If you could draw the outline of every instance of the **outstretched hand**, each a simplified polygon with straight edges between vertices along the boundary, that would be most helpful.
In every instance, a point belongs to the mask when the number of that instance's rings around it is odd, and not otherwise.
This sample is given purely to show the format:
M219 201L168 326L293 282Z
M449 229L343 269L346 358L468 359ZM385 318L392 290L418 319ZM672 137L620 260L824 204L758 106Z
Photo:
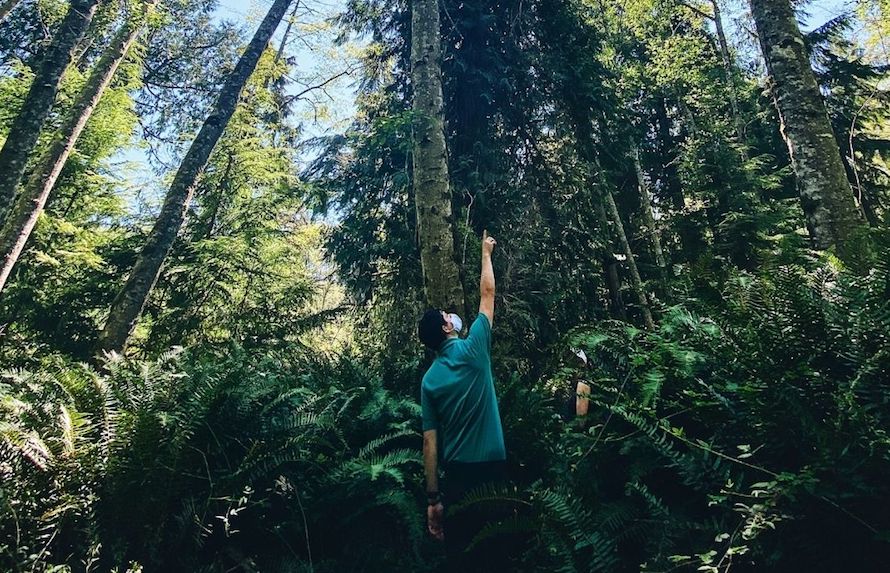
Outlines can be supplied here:
M488 235L487 230L483 230L482 247L482 251L483 255L491 255L497 243L496 240Z

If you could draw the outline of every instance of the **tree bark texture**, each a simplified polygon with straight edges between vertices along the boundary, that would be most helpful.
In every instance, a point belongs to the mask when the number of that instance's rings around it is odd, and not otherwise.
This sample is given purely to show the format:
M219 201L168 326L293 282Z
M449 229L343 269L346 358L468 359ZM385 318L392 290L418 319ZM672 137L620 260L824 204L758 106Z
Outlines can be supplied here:
M813 243L819 249L835 248L840 256L854 252L852 244L861 222L828 115L811 66L795 14L789 0L751 0L752 12L771 81L774 100L780 117L782 135L786 142L796 176L802 206Z
M149 13L155 5L155 0L148 0L141 11L121 27L93 69L53 141L49 150L40 160L19 194L0 232L0 251L3 255L2 267L0 267L0 292L3 289L35 225L58 178L80 135L113 78L119 66L125 58L143 26Z
M100 336L99 345L102 350L122 351L160 274L162 265L170 251L184 220L185 213L199 179L215 146L226 127L237 106L242 91L292 0L275 0L231 74L227 77L213 109L186 154L171 184L157 220L125 284L113 302L106 324Z
M64 73L101 0L72 0L67 13L39 64L28 93L17 116L13 121L0 154L0 222L4 221L15 196L15 191L25 170L26 164L37 143L40 132L51 110Z
M454 252L453 217L444 131L443 102L440 57L440 27L438 0L414 0L412 7L412 44L411 49L414 123L413 170L416 211L426 301L429 307L460 310L465 307L464 296Z

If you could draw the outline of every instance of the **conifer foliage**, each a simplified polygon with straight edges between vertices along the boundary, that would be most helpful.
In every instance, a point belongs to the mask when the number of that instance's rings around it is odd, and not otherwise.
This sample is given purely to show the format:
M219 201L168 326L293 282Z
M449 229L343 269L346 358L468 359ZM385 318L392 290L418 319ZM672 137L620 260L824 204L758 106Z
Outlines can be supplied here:
M416 337L417 320L428 304L451 307L472 321L483 229L498 239L492 364L508 455L510 482L477 489L448 511L481 511L492 517L468 550L509 543L504 572L878 572L890 560L890 219L887 1L825 2L681 0L279 0L250 6L213 0L0 1L0 164L0 248L6 249L0 313L0 571L370 572L447 570L443 547L426 533L418 385L429 360ZM580 380L590 386L588 415L572 420L563 414ZM586 368L573 359L578 348L589 357Z

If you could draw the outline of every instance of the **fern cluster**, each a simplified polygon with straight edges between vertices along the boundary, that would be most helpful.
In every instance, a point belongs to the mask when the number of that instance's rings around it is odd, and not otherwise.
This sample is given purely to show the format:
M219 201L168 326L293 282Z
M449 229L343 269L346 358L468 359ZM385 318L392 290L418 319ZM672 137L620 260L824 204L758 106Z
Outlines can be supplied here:
M576 514L590 513L574 531L612 532L613 555L621 558L617 571L703 570L837 571L848 567L860 571L879 571L890 552L890 525L886 503L890 493L885 477L890 469L887 405L890 395L890 265L885 258L864 275L838 269L833 261L778 264L756 275L738 270L723 280L719 305L702 301L664 309L658 330L643 331L615 321L575 329L568 341L584 348L592 362L591 370L575 373L592 381L590 420L585 427L573 426L549 433L528 448L528 456L555 455L565 459L550 466L549 486L571 492ZM543 423L529 408L527 416Z
M0 554L0 569L15 571L52 571L57 564L77 570L99 570L138 564L149 570L194 571L260 570L265 571L342 571L346 551L353 570L400 568L415 560L421 548L423 525L417 510L420 457L416 450L417 434L407 422L417 414L416 404L383 391L379 379L354 376L359 370L326 357L294 353L252 356L234 347L213 355L175 351L148 363L111 358L103 371L59 361L34 371L6 371L2 383L2 480L16 487L3 489Z
M716 296L661 309L658 328L648 332L615 320L575 328L563 343L586 349L590 369L546 363L503 373L503 364L519 364L494 358L513 483L474 491L461 507L489 510L494 517L473 544L510 543L516 548L505 566L517 571L836 571L842 566L878 572L890 552L888 403L890 388L890 256L863 274L840 269L833 260L779 260L761 272L732 271L715 278ZM311 353L301 347L249 350L234 346L172 351L148 363L112 357L99 370L56 357L33 360L28 368L5 371L0 382L0 497L0 568L13 571L93 570L240 571L433 571L442 554L425 535L416 393L410 390L417 363L369 365L363 355ZM561 421L550 389L580 377L591 383L591 410L586 420Z

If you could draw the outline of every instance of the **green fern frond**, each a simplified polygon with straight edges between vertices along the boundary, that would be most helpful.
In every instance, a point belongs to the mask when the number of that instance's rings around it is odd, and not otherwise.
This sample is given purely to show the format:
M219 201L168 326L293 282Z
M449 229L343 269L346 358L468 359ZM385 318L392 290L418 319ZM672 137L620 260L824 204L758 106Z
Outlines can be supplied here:
M375 452L385 445L400 438L410 436L417 436L416 432L412 431L404 430L402 431L393 432L372 440L358 451L357 458L362 459Z
M49 447L35 430L25 430L8 422L0 420L0 436L7 447L20 454L39 469L46 470L55 457Z

